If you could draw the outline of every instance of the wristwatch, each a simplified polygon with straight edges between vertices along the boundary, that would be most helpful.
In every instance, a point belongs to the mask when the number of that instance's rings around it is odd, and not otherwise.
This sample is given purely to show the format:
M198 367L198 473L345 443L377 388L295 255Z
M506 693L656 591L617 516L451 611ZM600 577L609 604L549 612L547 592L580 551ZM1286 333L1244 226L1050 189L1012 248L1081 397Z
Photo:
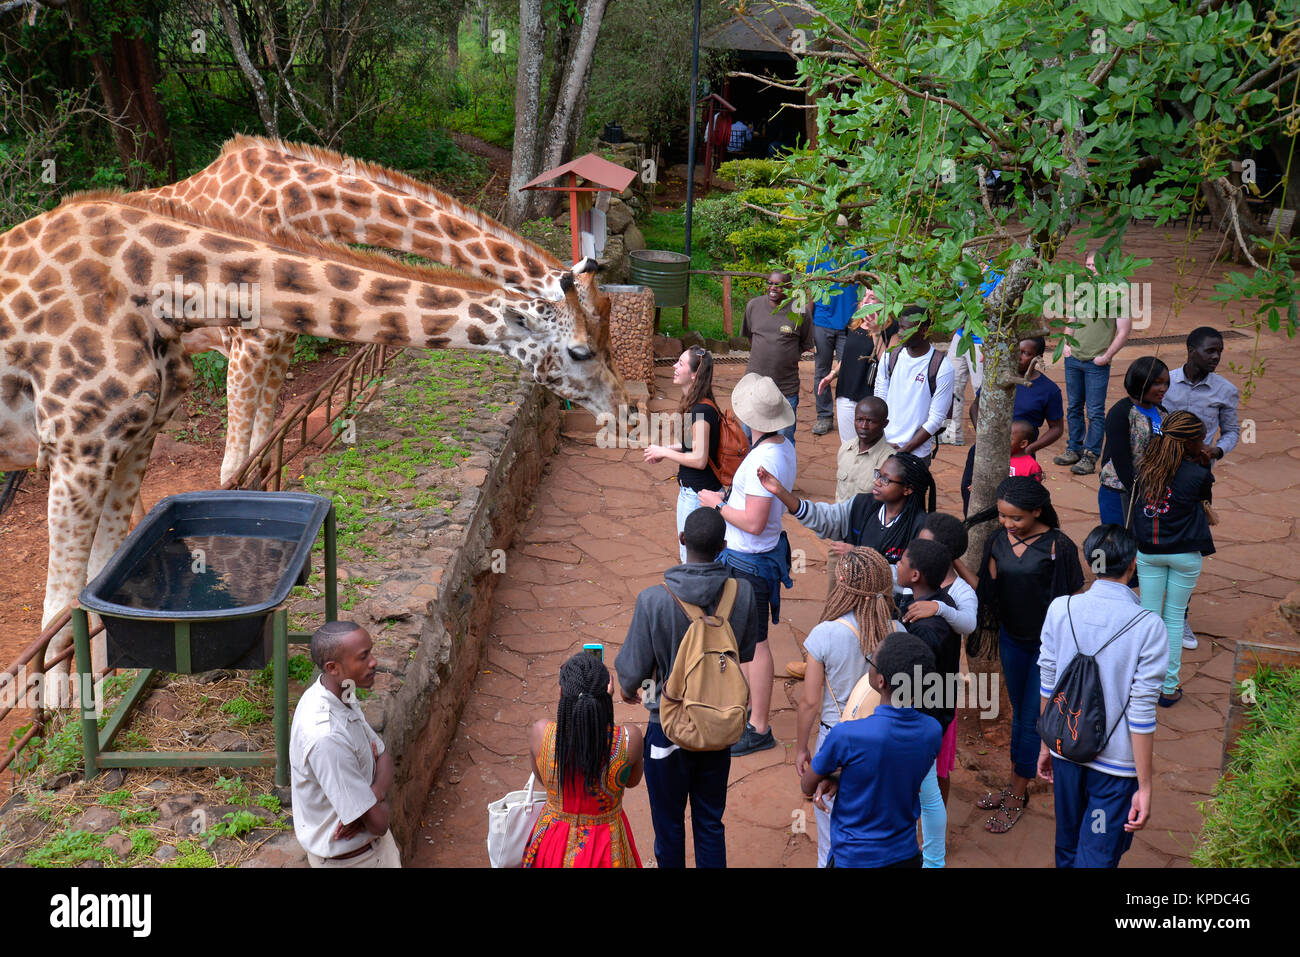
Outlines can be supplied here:
M724 501L719 501L719 503L715 506L715 510L716 510L720 512L721 509L725 503Z

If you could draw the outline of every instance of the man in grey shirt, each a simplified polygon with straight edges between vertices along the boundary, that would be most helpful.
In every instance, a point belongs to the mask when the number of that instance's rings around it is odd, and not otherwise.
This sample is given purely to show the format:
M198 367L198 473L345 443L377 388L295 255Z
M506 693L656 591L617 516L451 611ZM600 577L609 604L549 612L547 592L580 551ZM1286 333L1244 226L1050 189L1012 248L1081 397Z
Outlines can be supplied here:
M1190 411L1200 419L1206 428L1204 452L1210 465L1221 459L1236 446L1239 438L1238 410L1239 392L1227 379L1215 373L1223 352L1224 344L1221 334L1211 327L1198 327L1189 334L1186 341L1188 359L1184 365L1170 370L1170 385L1163 403L1168 412L1181 410ZM1198 642L1187 618L1184 625L1183 648L1196 649Z
M801 354L812 349L814 345L811 303L806 305L801 314L794 312L789 294L790 274L776 269L769 276L766 296L753 297L746 305L741 335L751 338L751 350L746 372L769 377L774 381L797 415L800 385L799 364ZM780 432L793 443L795 428L793 424ZM753 439L748 426L742 426L752 444Z
M1169 640L1161 617L1143 608L1126 583L1135 570L1138 544L1134 536L1120 525L1102 525L1093 530L1084 543L1084 552L1100 570L1092 588L1079 595L1058 597L1049 607L1042 631L1039 662L1042 709L1052 707L1057 683L1077 654L1095 655L1104 702L1108 738L1093 760L1083 765L1065 759L1041 744L1038 776L1054 785L1057 867L1115 867L1131 845L1133 833L1147 825L1151 810L1153 737L1156 726L1156 705L1168 662Z

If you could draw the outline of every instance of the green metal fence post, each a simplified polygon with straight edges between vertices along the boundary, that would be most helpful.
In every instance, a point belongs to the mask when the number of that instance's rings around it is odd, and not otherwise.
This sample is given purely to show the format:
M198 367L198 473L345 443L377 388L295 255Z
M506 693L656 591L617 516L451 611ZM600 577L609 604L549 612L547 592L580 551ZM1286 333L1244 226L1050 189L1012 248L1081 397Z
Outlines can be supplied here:
M84 609L76 605L72 612L72 619L77 679L82 689L93 685L93 663L90 644L88 616ZM99 747L97 721L94 712L93 691L89 706L83 699L81 720L86 781L97 775Z
M273 612L274 705L274 725L276 756L275 783L279 787L289 786L289 732L290 728L288 694L288 611L282 607Z
M327 621L337 621L337 566L336 543L336 518L334 506L331 502L325 521L325 599L326 605L325 616Z

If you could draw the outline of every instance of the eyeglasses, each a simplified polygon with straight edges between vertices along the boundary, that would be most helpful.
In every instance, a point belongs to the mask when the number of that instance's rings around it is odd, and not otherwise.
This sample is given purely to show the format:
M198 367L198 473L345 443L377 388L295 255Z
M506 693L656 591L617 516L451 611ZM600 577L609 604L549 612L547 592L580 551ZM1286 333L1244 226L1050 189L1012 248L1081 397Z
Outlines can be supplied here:
M878 468L874 470L874 477L876 481L881 481L887 484L894 483L902 485L907 484L900 480L889 478Z

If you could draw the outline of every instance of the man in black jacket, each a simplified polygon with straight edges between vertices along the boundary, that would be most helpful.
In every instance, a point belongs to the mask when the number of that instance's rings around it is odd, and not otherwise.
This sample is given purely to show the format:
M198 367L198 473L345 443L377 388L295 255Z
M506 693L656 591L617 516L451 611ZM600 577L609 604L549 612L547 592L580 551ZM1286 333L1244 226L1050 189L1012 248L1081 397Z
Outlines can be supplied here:
M685 806L690 799L696 863L698 867L726 867L726 857L723 818L731 757L729 747L715 752L689 752L681 749L666 737L658 719L658 690L671 671L678 648L691 622L667 589L683 601L713 613L731 570L714 560L725 546L725 522L715 509L703 507L688 515L679 540L686 549L687 563L669 568L665 573L665 586L653 586L640 592L628 634L614 663L624 702L643 702L650 713L645 740L645 777L655 833L655 854L659 867L685 867ZM735 603L728 619L733 630L742 664L752 659L758 634L757 612L751 585L739 579Z

